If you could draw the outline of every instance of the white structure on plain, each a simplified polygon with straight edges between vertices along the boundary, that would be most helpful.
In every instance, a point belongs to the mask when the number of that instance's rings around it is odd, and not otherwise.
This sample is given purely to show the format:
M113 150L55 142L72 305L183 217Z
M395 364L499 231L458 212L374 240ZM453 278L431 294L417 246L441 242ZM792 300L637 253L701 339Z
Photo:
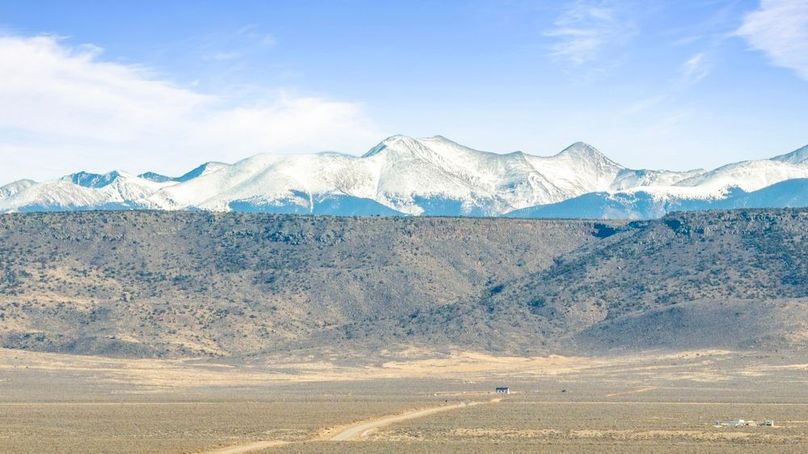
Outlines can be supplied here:
M499 394L510 394L510 388L506 386L501 386L503 387L496 387L496 393Z
M768 420L756 421L752 420L736 419L738 420L721 421L719 420L715 421L715 427L727 426L730 427L748 427L763 426L772 427L775 425L774 420Z

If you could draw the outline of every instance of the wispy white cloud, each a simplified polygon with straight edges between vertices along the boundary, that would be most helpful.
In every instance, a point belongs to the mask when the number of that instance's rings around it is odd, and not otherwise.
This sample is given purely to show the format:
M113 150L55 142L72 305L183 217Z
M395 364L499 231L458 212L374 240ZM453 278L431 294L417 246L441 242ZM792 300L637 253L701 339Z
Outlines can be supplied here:
M667 135L680 126L693 115L692 109L682 107L679 101L683 94L687 92L690 88L708 76L711 70L708 52L699 52L686 59L680 66L679 74L671 79L655 93L628 104L625 108L616 110L615 114L624 118L631 122L641 121L646 124L646 132L653 132L662 136Z
M682 64L681 73L681 78L683 83L690 85L698 82L709 74L709 67L704 52L699 52L691 57Z
M94 170L121 168L136 171L148 165L159 171L176 173L207 159L234 160L259 152L311 152L325 149L364 150L380 135L359 104L313 96L302 96L279 89L258 92L247 101L236 101L220 95L199 92L173 84L146 68L105 61L99 48L92 46L69 46L61 39L48 36L26 37L0 35L0 177L0 181L25 176L43 178L55 172L85 167ZM26 174L19 174L21 166Z
M271 50L278 44L274 35L264 32L255 25L246 25L235 30L223 33L215 33L201 39L200 50L203 59L213 61L231 61L241 59L257 53Z
M663 85L653 94L636 100L630 103L624 108L617 111L620 115L631 116L644 115L661 105L667 104L669 105L689 89L709 75L712 66L709 61L709 55L707 51L702 51L691 56L681 64L678 75L672 78ZM676 117L680 120L685 114L679 112Z
M257 25L251 24L242 27L237 30L236 34L246 38L262 46L271 47L276 45L277 41L274 35L261 31Z
M641 114L665 101L669 98L669 93L666 91L661 93L638 99L630 103L624 108L617 111L618 114L627 116Z
M625 17L623 13L610 3L601 1L576 1L563 11L553 24L553 28L544 34L549 37L555 38L555 42L551 47L551 55L576 65L588 63L599 58L603 52L616 45L622 44L635 33L635 25Z
M235 60L244 56L244 52L238 51L218 51L203 55L206 60L219 61L226 61Z
M753 49L764 52L773 64L794 70L802 78L808 80L808 0L762 0L758 9L746 15L742 25L735 33L743 37Z

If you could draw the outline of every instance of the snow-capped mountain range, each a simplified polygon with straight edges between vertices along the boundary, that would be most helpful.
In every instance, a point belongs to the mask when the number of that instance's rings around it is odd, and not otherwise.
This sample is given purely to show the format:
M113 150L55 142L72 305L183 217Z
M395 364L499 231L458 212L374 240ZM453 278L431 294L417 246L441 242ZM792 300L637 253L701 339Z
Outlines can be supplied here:
M808 146L771 159L738 162L711 170L677 171L629 169L613 161L588 144L575 143L554 156L544 157L518 152L499 154L474 150L440 136L419 139L393 135L360 157L328 152L313 154L283 155L260 154L232 164L208 162L175 179L151 171L137 176L121 171L98 174L80 172L46 182L22 180L0 187L0 212L59 211L106 209L200 210L345 215L445 215L541 217L643 218L662 216L667 211L716 208L808 206Z

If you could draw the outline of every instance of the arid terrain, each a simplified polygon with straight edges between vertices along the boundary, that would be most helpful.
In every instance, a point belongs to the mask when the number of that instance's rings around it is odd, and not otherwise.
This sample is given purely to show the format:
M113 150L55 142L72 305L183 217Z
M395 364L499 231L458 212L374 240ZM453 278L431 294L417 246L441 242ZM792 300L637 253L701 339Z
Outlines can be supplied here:
M614 350L681 349L800 350L808 349L808 238L808 208L677 213L652 221L624 222L459 218L355 218L196 212L85 212L0 215L0 346L27 350L128 357L176 358L195 357L246 358L271 354L315 355L320 357L373 356L382 349L455 349L521 356L588 353Z
M328 452L808 452L808 209L783 209L671 214L659 220L634 222L431 218L347 218L245 214L118 212L20 214L0 216L0 452L163 453ZM511 394L495 394L497 386L510 386Z
M180 453L303 452L471 452L660 452L804 452L808 447L808 360L790 355L712 350L591 357L511 357L465 352L438 353L421 351L360 367L315 360L303 362L274 358L237 366L209 360L114 359L4 349L0 353L0 452L133 452ZM775 427L714 427L715 421L739 420L774 420ZM511 395L496 395L495 386L510 385Z

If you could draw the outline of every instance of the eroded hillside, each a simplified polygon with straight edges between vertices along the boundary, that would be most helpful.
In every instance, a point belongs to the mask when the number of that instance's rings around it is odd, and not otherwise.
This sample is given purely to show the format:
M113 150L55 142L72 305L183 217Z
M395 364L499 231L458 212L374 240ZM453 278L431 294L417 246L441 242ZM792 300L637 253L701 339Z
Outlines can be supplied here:
M247 354L288 349L353 322L368 327L380 319L406 317L413 312L475 299L497 283L543 270L564 254L608 235L616 225L597 222L434 218L350 218L174 212L88 212L0 215L0 337L4 346L48 351L141 356Z
M658 221L623 223L587 221L448 218L363 218L173 212L98 212L0 215L0 337L3 346L46 351L133 356L254 355L299 352L341 353L424 346L432 349L459 348L521 354L646 348L719 347L760 349L805 348L808 343L808 241L808 209L722 211L670 215Z

